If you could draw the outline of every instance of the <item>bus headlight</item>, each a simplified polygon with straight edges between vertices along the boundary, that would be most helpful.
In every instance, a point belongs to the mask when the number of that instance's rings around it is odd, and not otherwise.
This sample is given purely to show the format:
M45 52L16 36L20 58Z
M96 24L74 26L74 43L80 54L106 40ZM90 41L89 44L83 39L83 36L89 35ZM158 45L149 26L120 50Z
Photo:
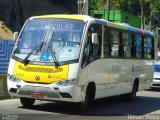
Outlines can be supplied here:
M7 76L9 80L10 80L17 83L21 81L19 78L13 75L8 74Z
M76 84L77 82L77 78L68 80L63 80L55 83L57 84L56 85L60 86L64 86Z

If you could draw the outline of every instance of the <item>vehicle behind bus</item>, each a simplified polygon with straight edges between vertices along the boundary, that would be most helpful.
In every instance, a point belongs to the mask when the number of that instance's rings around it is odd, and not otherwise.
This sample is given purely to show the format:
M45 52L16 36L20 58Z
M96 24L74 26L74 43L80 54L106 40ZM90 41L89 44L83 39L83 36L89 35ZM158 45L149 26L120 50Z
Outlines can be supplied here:
M154 75L153 79L152 88L160 88L160 62L155 62L154 71Z

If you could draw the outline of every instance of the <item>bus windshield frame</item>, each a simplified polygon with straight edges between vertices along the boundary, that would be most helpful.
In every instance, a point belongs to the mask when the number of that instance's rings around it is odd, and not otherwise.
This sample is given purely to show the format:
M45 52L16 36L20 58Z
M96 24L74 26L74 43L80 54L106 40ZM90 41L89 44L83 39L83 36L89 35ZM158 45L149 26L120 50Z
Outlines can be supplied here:
M85 24L83 21L77 20L47 19L33 19L35 20L31 20L27 21L23 29L16 42L16 44L13 51L13 58L21 62L23 62L27 57L27 60L31 63L35 63L41 64L39 63L48 64L55 64L56 62L61 63L71 62L76 61L78 60L80 55L80 51L83 34Z

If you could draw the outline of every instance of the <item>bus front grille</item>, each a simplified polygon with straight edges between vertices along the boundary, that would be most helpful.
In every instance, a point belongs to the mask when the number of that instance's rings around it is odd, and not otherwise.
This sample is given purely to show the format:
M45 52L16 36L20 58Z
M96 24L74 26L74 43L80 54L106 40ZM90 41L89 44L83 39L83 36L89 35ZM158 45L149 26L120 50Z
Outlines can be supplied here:
M44 87L30 86L25 86L21 88L20 88L18 92L19 95L24 95L31 96L33 92L34 93L41 93L48 97L49 98L60 98L60 95L52 90L51 88Z
M46 73L54 73L63 71L63 68L52 68L54 67L50 68L38 67L33 67L29 66L31 67L26 66L28 67L20 65L17 67L21 70L29 72L33 72Z

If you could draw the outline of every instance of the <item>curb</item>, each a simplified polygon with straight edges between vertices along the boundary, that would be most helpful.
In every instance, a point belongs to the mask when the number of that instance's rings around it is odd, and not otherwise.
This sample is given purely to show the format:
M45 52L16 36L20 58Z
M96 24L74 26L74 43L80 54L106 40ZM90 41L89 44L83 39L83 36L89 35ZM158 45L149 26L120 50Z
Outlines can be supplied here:
M0 100L12 99L11 98L8 94L8 96L0 96Z

